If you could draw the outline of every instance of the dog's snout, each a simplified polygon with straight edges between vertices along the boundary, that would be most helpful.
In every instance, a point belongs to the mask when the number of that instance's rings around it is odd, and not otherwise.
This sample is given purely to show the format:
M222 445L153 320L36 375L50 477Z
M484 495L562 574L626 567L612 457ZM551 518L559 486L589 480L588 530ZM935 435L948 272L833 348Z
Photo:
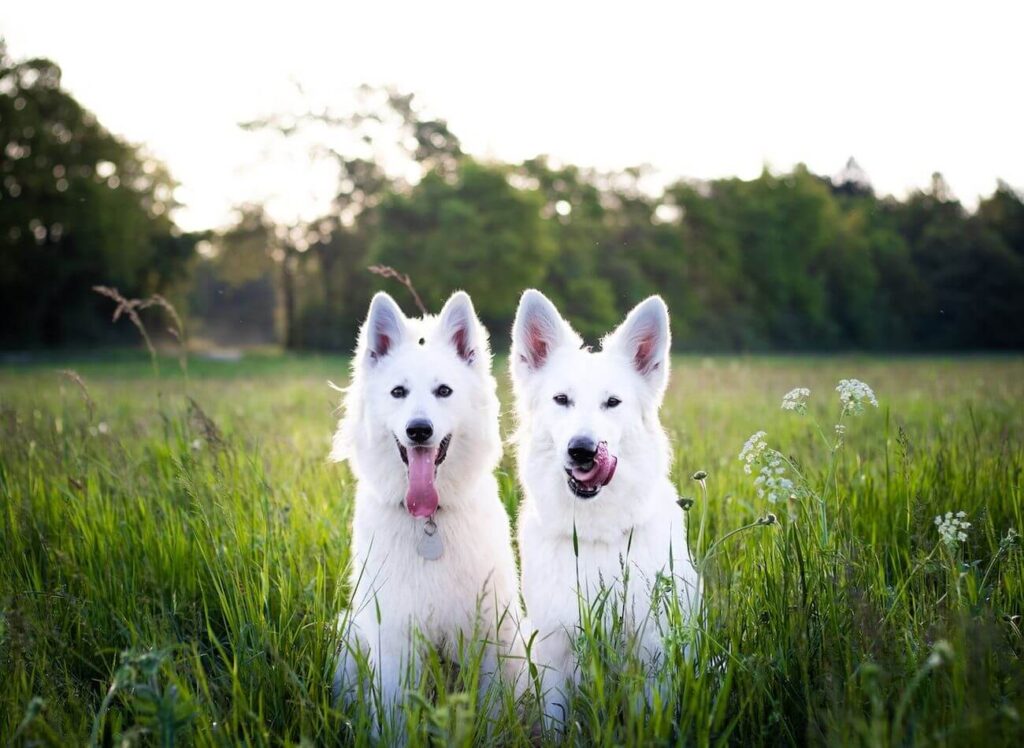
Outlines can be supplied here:
M406 433L410 440L418 444L422 444L429 440L433 434L433 430L431 422L425 419L414 419L407 424Z
M574 463L581 464L592 462L596 456L598 445L592 438L578 436L571 439L568 446L568 452L569 456Z

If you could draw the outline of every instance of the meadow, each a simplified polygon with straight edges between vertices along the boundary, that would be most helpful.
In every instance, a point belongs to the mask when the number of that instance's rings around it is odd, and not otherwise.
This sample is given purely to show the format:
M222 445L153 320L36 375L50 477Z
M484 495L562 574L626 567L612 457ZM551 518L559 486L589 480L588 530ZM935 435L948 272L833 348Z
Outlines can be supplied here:
M579 638L582 678L565 741L583 745L1019 745L1024 733L1024 557L1017 532L1024 530L1024 358L677 357L662 416L675 448L674 478L688 511L691 553L705 574L706 610L696 627L680 626L653 705L643 699L645 673L597 624ZM0 738L15 745L126 744L368 744L368 709L332 707L330 687L337 615L345 607L352 483L346 467L326 462L339 397L325 382L345 383L348 362L344 358L254 355L237 362L192 360L186 378L172 358L161 359L157 375L146 357L122 355L3 365L0 381ZM497 718L490 723L472 695L473 667L452 670L435 661L409 695L409 744L561 744L562 738L533 731L537 708L501 693ZM749 437L760 430L793 486L779 502L761 495L738 455ZM836 382L853 376L872 386L879 403L840 420ZM502 497L513 516L518 495L511 447L502 463ZM796 386L810 388L807 414L781 409L782 397ZM949 511L970 525L944 537L934 518ZM510 405L504 360L497 361L504 405Z

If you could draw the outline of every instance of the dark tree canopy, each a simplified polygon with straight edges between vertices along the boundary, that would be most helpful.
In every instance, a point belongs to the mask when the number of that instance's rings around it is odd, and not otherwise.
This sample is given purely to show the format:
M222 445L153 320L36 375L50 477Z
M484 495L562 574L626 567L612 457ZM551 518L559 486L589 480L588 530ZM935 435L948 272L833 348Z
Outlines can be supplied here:
M164 167L142 151L110 133L61 86L61 68L47 59L14 62L0 39L0 146L3 150L0 183L0 343L6 346L52 345L92 341L109 333L110 305L89 290L94 283L116 286L130 296L158 291L183 276L194 243L178 231L170 218L174 185Z

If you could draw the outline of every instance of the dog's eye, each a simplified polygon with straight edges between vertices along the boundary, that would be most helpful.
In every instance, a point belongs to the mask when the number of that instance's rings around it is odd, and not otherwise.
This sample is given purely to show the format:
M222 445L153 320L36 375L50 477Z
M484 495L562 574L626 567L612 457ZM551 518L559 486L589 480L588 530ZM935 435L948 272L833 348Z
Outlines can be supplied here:
M435 391L435 396L442 398L447 398L454 392L449 386L442 384Z
M612 396L607 399L604 404L606 408L614 408L621 404L621 400L619 398Z
M555 395L553 399L555 403L561 406L568 406L570 401L567 395L561 393L556 395Z
M391 391L391 396L397 399L405 398L408 394L408 390L403 386L395 386Z

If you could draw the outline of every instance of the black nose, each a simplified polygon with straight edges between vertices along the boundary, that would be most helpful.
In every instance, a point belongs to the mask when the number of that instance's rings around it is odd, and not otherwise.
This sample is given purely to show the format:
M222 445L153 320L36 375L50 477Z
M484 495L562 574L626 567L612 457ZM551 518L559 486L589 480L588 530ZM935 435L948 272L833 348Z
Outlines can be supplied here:
M570 441L568 447L568 453L573 462L580 464L588 463L593 461L597 452L597 443L593 440L587 437L573 437Z
M407 424L406 432L409 438L414 442L418 444L422 444L431 438L433 431L431 422L425 419L416 419Z

